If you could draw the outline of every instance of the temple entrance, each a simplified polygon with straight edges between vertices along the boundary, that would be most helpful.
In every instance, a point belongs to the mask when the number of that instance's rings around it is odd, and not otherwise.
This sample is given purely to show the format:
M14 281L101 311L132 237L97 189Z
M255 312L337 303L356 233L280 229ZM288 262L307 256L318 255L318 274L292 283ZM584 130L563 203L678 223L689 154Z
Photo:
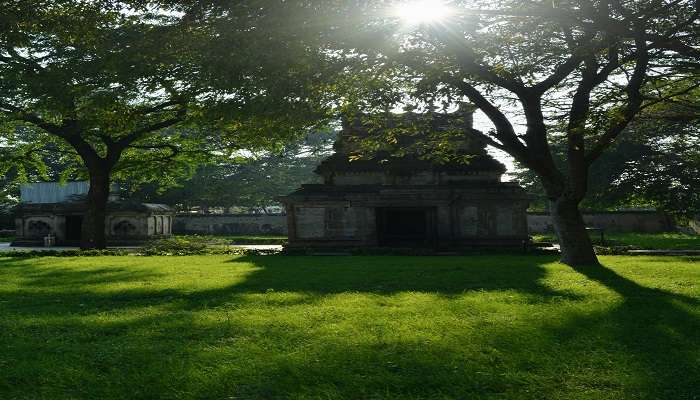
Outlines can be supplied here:
M83 216L66 216L66 225L65 237L66 241L75 242L80 242L82 234L82 230Z
M400 247L413 246L428 247L434 245L435 231L435 208L424 208L383 207L385 208L376 208L378 241L380 246Z

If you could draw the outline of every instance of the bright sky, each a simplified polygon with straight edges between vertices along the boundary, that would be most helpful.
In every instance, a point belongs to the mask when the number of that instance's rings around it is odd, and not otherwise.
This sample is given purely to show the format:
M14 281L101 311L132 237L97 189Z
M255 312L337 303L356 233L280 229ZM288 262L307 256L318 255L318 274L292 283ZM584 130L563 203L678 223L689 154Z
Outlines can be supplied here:
M395 14L407 24L410 25L418 25L426 23L432 23L439 22L450 15L451 11L442 0L418 0L416 1L412 1L399 3L396 7Z

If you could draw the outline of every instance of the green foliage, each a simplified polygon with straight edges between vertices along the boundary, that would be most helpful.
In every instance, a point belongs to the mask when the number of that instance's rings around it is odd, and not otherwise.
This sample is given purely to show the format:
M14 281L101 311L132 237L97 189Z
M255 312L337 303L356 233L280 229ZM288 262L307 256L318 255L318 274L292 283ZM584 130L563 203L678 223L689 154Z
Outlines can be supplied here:
M696 188L700 187L700 149L697 145L700 141L700 131L697 126L698 114L696 110L690 119L667 119L658 113L646 116L633 125L611 149L600 157L590 168L588 184L588 197L581 203L584 208L601 210L634 207L655 208L671 214L681 219L691 217L700 212L700 193ZM521 167L515 177L537 198L533 204L536 209L546 209L546 194L537 176L531 171ZM562 165L565 159L566 147L565 143L557 142L551 146L557 164Z
M129 251L121 249L91 249L83 250L79 249L73 250L61 250L44 249L40 250L27 250L9 251L3 254L4 257L13 258L31 258L54 257L66 257L70 258L77 257L90 257L113 256L126 256L130 254Z
M229 208L233 206L254 211L267 211L268 207L278 205L276 197L290 193L306 183L314 183L320 178L313 172L317 166L330 152L336 133L331 131L321 131L310 134L301 140L296 140L284 146L278 151L262 151L250 156L240 156L236 163L222 158L204 166L200 166L192 178L182 182L175 188L159 193L159 187L151 185L135 191L130 197L150 202L159 202L173 205L185 210L197 207L204 209L215 207Z
M327 56L322 49L308 44L288 22L299 23L298 19L290 19L295 12L308 9L293 2L267 2L247 1L222 4L181 1L120 1L90 2L71 0L52 2L34 0L3 5L0 35L0 123L11 127L0 131L0 173L13 168L19 180L28 180L26 171L29 166L44 180L49 176L41 154L47 152L60 159L62 179L89 177L91 184L81 246L86 247L105 247L104 214L111 180L128 180L132 187L147 184L164 189L193 174L198 166L215 158L235 163L238 150L279 149L282 144L307 132L327 116L330 104L320 89L326 72ZM55 145L47 149L49 140Z
M203 235L196 234L192 235L176 235L176 237L191 240L202 240L209 244L226 245L281 245L287 242L287 236L269 235Z
M167 239L156 240L137 250L135 254L143 256L176 256L199 255L209 254L210 255L220 255L224 254L233 255L255 255L274 254L278 252L277 250L257 249L249 249L229 246L229 241L220 237L189 235L187 236L178 236Z
M325 106L320 98L319 86L311 86L310 78L324 74L324 56L289 32L285 19L298 10L298 6L273 4L262 7L249 1L225 6L196 4L186 1L113 1L86 3L82 1L43 2L29 1L8 5L2 19L4 29L0 35L0 116L7 126L2 133L0 167L14 169L19 180L29 180L28 171L42 179L49 179L44 153L61 159L63 178L83 178L94 169L86 159L100 157L107 163L115 163L111 171L115 180L129 180L131 185L151 183L165 188L194 172L197 166L216 157L232 163L231 153L239 149L279 148L282 143L303 134L325 117ZM239 12L257 6L255 13Z
M0 344L0 397L9 399L130 398L290 398L445 399L454 398L549 399L691 399L697 393L700 296L698 258L668 257L600 257L605 266L573 269L554 261L554 256L388 257L241 257L223 256L145 257L0 258Z
M173 237L175 238L163 239L154 241L143 247L139 252L145 255L188 255L205 254L207 246L207 242L191 237L186 238L178 237Z

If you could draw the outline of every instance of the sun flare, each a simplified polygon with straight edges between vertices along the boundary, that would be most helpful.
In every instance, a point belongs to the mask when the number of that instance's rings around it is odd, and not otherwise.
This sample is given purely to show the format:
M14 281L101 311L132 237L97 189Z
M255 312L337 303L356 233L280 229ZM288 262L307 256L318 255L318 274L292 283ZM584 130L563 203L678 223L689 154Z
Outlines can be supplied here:
M438 0L419 0L402 3L397 5L395 11L397 16L404 22L411 25L427 24L432 23L439 22L449 16L450 10L448 6L442 1Z

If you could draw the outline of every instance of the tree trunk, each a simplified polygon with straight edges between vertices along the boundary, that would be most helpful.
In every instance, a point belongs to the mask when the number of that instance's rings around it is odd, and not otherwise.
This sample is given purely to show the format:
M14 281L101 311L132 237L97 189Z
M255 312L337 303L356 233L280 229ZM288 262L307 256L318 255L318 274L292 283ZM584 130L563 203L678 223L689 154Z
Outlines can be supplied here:
M87 211L82 225L81 246L82 249L102 249L106 248L106 223L107 207L110 191L110 174L108 171L96 170L90 170L90 185L87 202Z
M555 230L558 236L561 250L561 262L565 264L573 266L590 265L597 265L598 261L593 249L591 241L585 228L585 224L578 208L578 201L565 197L561 197L551 202L551 216Z

